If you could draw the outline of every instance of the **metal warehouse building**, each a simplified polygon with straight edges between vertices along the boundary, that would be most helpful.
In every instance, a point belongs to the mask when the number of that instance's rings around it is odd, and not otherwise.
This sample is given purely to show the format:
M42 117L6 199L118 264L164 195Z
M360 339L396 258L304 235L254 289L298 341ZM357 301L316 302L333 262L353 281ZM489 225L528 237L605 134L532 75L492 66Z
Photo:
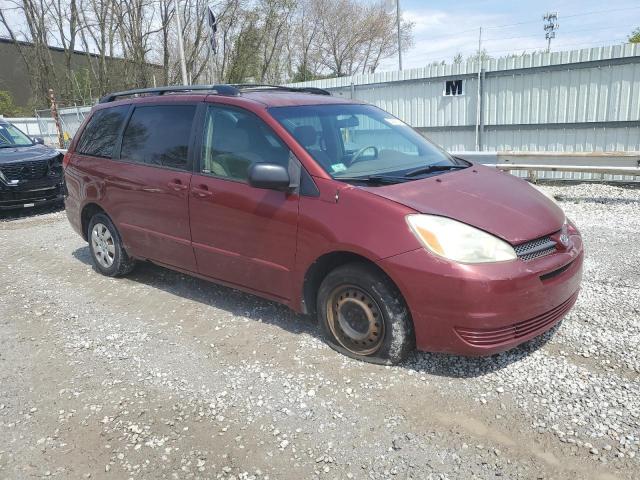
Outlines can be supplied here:
M590 152L640 151L640 44L625 44L579 50L531 54L484 61L481 70L477 61L451 65L432 65L421 68L299 83L292 85L326 88L334 95L358 99L377 105L404 120L449 150Z

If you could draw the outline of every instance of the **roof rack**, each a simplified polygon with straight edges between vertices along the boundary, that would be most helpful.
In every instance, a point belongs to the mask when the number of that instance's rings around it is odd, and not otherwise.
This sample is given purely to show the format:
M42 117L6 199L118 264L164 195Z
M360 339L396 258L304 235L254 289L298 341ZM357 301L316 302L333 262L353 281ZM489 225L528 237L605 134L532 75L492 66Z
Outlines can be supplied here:
M223 84L217 85L192 85L188 86L184 85L146 88L129 90L108 94L102 97L98 103L108 103L114 101L119 97L157 95L163 95L169 93L208 92L208 93L226 96L240 96L240 90L234 86Z
M331 94L328 90L312 87L295 87L281 86L269 84L264 84L247 83L243 84L234 84L230 85L242 91L251 91L272 90L292 92L306 93L331 96Z
M99 103L107 103L112 102L121 97L162 95L173 93L205 92L218 95L227 96L240 96L242 91L267 91L271 90L280 91L306 93L324 95L332 95L329 91L323 89L311 87L291 87L266 84L259 84L247 83L245 84L229 84L177 86L170 86L135 89L112 93L106 95L99 99Z

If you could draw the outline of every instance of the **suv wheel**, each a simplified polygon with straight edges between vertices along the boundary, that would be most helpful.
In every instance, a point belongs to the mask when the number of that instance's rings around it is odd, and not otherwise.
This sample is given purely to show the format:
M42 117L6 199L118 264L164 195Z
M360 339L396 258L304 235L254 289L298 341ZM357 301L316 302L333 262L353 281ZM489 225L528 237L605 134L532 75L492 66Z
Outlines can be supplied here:
M131 271L135 265L135 261L129 257L123 247L119 233L108 216L102 213L98 213L92 217L89 223L88 232L89 247L95 268L104 275L113 277L125 275Z
M373 267L362 263L352 263L337 268L329 273L322 282L318 294L317 304L322 329L327 341L332 348L353 358L373 363L396 364L402 361L414 349L415 343L412 320L402 296L395 285L383 274Z

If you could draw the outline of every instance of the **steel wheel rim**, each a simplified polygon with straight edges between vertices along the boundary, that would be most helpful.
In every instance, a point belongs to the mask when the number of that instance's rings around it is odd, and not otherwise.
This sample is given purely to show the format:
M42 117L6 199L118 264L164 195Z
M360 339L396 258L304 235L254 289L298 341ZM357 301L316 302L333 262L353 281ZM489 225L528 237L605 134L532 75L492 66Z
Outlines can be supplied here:
M381 309L375 300L366 292L360 288L352 285L338 287L332 291L328 298L327 305L327 319L329 327L335 339L347 350L358 355L371 355L380 349L384 339L384 320Z
M113 265L115 258L115 243L112 235L109 229L102 223L97 223L92 227L91 238L92 248L95 258L99 265L105 268L109 268Z

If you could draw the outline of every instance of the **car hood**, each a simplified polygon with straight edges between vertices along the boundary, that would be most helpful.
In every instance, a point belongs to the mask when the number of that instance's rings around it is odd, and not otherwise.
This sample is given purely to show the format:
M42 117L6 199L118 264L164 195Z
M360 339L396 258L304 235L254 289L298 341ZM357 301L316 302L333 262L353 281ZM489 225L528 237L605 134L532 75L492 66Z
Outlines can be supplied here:
M554 202L519 178L492 168L474 164L470 167L462 170L448 172L420 180L379 187L363 187L368 191L423 213L448 217L476 227L501 238L513 244L519 244L558 231L562 226L565 217L563 212Z
M21 161L27 161L52 158L59 154L57 151L51 148L37 144L32 146L4 148L0 148L0 165L4 163L13 163Z

